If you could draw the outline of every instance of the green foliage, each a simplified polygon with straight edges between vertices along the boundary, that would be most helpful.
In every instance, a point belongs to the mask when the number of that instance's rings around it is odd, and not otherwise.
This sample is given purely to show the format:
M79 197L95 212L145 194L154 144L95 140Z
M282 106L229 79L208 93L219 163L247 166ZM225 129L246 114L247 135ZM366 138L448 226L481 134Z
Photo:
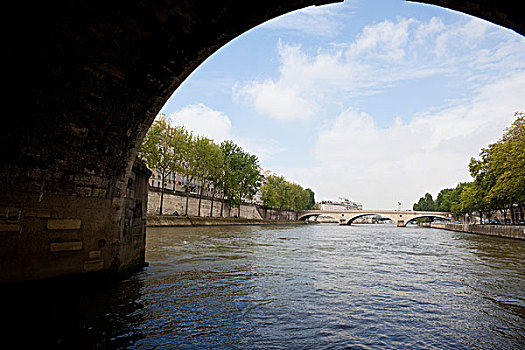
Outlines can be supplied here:
M315 201L315 193L310 189L308 188L305 190L308 196L308 200L307 207L308 210L317 209L317 205Z
M418 202L413 205L413 210L418 211L434 211L434 207L435 205L431 194L427 192L424 196L420 198Z
M436 199L434 207L434 211L451 212L457 215L461 215L460 212L460 197L463 190L467 185L467 183L459 183L456 188L450 189L444 189L440 191Z
M231 205L238 206L244 200L252 200L262 184L262 177L259 172L259 165L257 157L244 151L237 145L231 141L224 141L220 146L205 137L194 135L182 127L171 127L165 118L163 117L154 121L141 145L139 155L150 168L157 169L162 175L162 190L164 189L165 179L170 173L178 173L186 178L186 189L188 203L189 192L195 187L195 180L201 180L201 185L199 191L201 195L206 183L211 183L215 192L219 189L223 191L226 198ZM162 213L162 196L161 198L161 215Z
M517 119L510 127L506 129L501 140L490 146L490 157L488 167L492 173L494 178L494 182L489 190L487 195L489 200L498 202L525 203L525 113L516 113Z
M191 138L190 134L182 127L171 127L165 118L161 118L154 121L143 141L139 150L139 157L143 159L149 168L156 169L161 174L161 197L159 214L162 215L163 201L163 196L166 177L175 172L182 172L184 168L186 150L190 148L189 145Z
M281 210L300 210L313 209L315 206L314 192L310 189L303 189L300 185L286 181L283 176L269 176L261 189L262 194L261 198L263 202L264 207L269 208L278 208Z
M460 201L459 205L455 208L458 215L462 215L473 212L482 210L485 204L483 198L482 194L482 190L479 185L475 182L471 182L464 188L460 196Z

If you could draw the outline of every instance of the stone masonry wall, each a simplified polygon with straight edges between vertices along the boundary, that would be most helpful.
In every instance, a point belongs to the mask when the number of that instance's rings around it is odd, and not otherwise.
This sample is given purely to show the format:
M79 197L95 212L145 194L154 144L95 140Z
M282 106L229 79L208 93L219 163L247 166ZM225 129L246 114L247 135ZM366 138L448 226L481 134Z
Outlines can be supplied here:
M463 232L470 233L502 237L520 239L525 239L525 226L511 225L491 225L469 224L461 224L439 223L431 223L429 227L443 229L451 231Z
M260 220L264 219L279 220L296 220L296 212L292 211L280 211L276 209L264 209L260 206L248 203L241 205L239 214L238 208L231 208L225 202L222 217L237 217ZM186 194L182 192L169 190L165 190L163 201L163 215L173 215L175 210L181 215L185 215L186 201ZM160 201L161 194L160 189L150 187L148 197L148 214L153 215L159 215ZM188 216L199 216L199 196L195 194L190 194L188 202ZM202 196L200 217L209 217L211 208L211 197ZM221 198L215 198L213 202L213 217L221 217Z
M0 248L0 283L12 283L72 275L92 273L117 273L133 267L139 267L144 261L145 242L144 238L147 201L147 182L150 172L143 164L135 161L127 187L123 185L123 201L111 197L75 193L68 195L44 192L38 193L15 193L3 192L2 198L8 205L0 205L0 234L2 241ZM91 187L86 186L91 194L98 188L97 182Z

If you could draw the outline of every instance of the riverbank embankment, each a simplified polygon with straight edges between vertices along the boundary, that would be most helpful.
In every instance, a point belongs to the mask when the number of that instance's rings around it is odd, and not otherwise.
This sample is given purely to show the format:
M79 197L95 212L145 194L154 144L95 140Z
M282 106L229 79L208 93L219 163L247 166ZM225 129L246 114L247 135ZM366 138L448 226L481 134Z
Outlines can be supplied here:
M491 225L469 224L436 223L431 223L429 227L452 231L486 235L510 238L519 239L525 240L525 226L509 225Z
M220 217L201 217L160 215L147 215L147 227L173 227L196 226L220 226L243 225L303 225L307 223L303 220L267 220L242 218Z

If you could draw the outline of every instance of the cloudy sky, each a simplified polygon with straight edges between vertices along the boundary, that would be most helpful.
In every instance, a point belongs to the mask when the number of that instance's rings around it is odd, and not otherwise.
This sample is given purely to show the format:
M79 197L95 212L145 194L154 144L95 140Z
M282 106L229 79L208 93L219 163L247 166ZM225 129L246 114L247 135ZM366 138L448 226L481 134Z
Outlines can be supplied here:
M442 8L396 0L348 0L341 4L309 8L279 17L248 31L225 46L204 62L179 88L162 109L174 124L181 124L218 142L229 138L258 157L262 167L273 171L296 183L314 190L317 200L335 200L341 196L359 202L368 209L396 209L399 201L404 209L409 207L428 191L434 196L443 188L455 187L458 182L471 180L467 167L470 157L478 155L480 148L498 140L505 128L513 122L515 111L525 111L525 38L511 31L482 20Z

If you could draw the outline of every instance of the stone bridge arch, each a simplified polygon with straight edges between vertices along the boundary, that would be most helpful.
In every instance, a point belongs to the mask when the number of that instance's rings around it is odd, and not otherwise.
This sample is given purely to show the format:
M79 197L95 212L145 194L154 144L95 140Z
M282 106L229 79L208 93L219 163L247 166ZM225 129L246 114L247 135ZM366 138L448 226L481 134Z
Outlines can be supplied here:
M448 220L448 216L444 215L436 214L432 213L432 214L428 213L422 214L414 214L411 212L406 212L386 213L378 212L376 213L372 212L367 213L359 214L353 216L346 220L345 224L350 225L357 219L365 216L374 215L379 215L383 217L388 218L399 226L406 226L410 222L417 219L426 217L431 218L440 218L444 220Z
M438 218L442 219L446 221L448 221L448 216L440 215L416 215L405 223L405 225L412 221L422 218L432 218L430 219Z
M314 217L324 216L328 216L332 218L337 221L338 219L339 218L335 215L332 215L328 213L304 213L298 215L297 220L307 220Z
M393 221L394 222L396 222L394 215L387 214L381 213L365 213L361 214L355 215L348 219L345 224L347 225L351 225L355 220L366 216L371 216L378 215L382 217L387 218Z
M140 142L160 109L184 79L215 51L244 32L268 20L296 9L335 2L328 0L183 1L93 1L60 0L30 4L13 1L4 4L2 57L7 68L3 80L6 88L0 152L0 216L7 218L0 223L3 244L0 249L0 278L1 282L43 278L94 270L116 272L140 265L144 255L129 254L126 245L137 245L128 241L129 215L136 219L145 214L138 210L130 210L126 196L135 200L132 187L134 162ZM418 2L442 6L486 19L525 35L525 22L520 10L520 3L513 0L422 0ZM55 252L56 246L66 250Z

